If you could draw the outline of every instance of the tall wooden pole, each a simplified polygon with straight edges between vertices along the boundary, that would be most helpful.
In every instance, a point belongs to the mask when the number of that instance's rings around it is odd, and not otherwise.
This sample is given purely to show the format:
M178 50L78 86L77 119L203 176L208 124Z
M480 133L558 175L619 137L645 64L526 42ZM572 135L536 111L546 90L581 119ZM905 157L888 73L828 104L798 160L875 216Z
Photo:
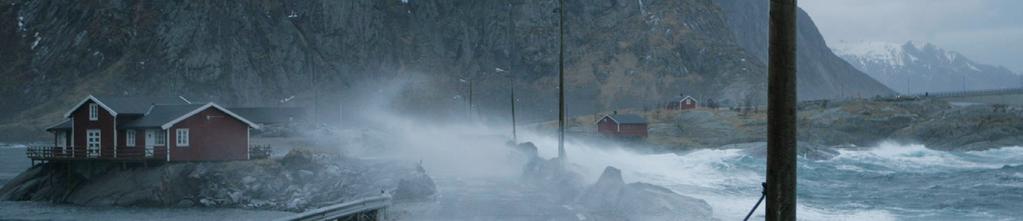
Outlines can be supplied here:
M768 147L767 154L766 221L796 221L796 187L797 182L796 165L796 67L796 15L797 5L796 0L770 0L770 9L769 59L768 66L769 71L768 96L768 120L767 137Z
M472 106L473 100L473 83L471 77L468 81L469 86L468 89L468 99L467 116L469 121L472 121L473 115L472 111L473 105Z
M564 146L565 116L565 103L564 92L565 88L564 81L564 17L566 10L564 6L564 0L559 0L559 73L559 135L558 158L563 162L566 156Z
M515 87L515 81L513 77L511 85L511 93L510 97L511 101L511 115L512 125L513 139L513 143L517 144L517 137L516 120L515 105L516 101L515 94L514 85Z
M516 102L515 91L516 81L515 76L511 74L510 70L517 70L515 65L517 60L511 58L511 50L517 49L515 40L515 29L514 10L510 2L508 5L508 20L509 24L508 29L509 30L508 37L509 40L508 45L512 48L505 51L507 56L509 56L508 62L509 62L507 67L509 68L508 75L510 78L510 85L511 119L512 123L513 143L517 146L517 134L516 119L515 106Z

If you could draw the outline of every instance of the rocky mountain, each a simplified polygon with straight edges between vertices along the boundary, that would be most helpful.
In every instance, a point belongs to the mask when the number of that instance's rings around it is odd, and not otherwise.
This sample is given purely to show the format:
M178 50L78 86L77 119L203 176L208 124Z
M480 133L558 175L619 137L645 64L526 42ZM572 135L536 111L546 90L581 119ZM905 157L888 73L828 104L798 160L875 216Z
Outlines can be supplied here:
M845 97L868 97L876 95L888 95L895 92L851 66L833 53L827 46L821 34L808 14L800 8L797 15L797 78L798 96L800 100L808 100ZM768 36L769 0L715 0L727 15L729 28L733 31L739 45L743 47L746 52L753 55L762 63L766 63L768 56Z
M957 52L943 49L929 43L906 42L902 44L883 42L840 42L832 45L833 51L858 69L862 70L891 88L896 89L902 93L915 93L992 89L1018 87L1023 83L1018 75L1004 67L978 63Z
M383 103L396 109L441 119L463 116L468 95L468 82L473 82L474 109L482 114L506 114L511 84L517 88L521 119L549 119L556 116L558 36L557 1L438 1L434 0L278 1L197 1L181 2L118 0L85 1L59 0L52 1L0 0L0 97L6 105L0 105L2 139L39 136L39 129L58 120L63 110L86 95L178 95L236 106L281 105L310 107L318 122L338 124L340 108L351 114L373 104ZM592 1L570 0L566 2L566 69L568 114L580 114L626 107L648 106L683 93L716 100L725 105L765 100L766 68L760 46L749 45L736 20L758 31L767 29L766 10L750 11L760 17L748 17L708 0L656 1ZM828 71L847 64L838 60L816 61L817 56L800 47L800 98L835 96L838 82L851 82L848 91L886 92L855 72ZM815 71L804 71L803 62L809 62ZM813 28L810 35L820 37Z

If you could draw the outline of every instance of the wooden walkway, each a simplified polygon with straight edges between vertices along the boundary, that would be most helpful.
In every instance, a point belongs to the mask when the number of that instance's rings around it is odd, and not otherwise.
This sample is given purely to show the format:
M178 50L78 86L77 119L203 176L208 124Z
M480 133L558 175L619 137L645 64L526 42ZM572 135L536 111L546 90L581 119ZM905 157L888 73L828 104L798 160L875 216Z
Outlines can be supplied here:
M308 211L288 217L277 219L277 221L322 221L345 220L360 221L383 220L383 210L391 205L391 197L385 194L379 196L369 197Z

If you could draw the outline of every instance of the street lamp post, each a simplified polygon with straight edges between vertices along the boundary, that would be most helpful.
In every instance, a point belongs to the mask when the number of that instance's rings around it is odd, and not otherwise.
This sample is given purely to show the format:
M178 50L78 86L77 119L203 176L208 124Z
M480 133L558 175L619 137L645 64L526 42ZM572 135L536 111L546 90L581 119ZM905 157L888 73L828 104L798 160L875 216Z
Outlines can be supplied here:
M516 122L515 105L516 101L515 92L515 81L514 77L509 73L508 75L510 79L509 85L510 91L511 118L512 127L513 143L517 144L517 135ZM507 72L500 68L495 68L495 71L500 72Z

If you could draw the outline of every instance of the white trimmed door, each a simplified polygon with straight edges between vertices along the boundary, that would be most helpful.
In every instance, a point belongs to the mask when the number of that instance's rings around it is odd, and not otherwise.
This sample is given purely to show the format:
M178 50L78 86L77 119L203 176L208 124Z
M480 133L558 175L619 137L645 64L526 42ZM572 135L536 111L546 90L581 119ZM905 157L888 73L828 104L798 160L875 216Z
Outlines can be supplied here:
M89 129L86 131L87 145L87 157L93 158L101 156L101 131L98 129Z
M149 158L153 157L154 153L154 149L156 136L156 132L153 130L145 130L145 157Z

